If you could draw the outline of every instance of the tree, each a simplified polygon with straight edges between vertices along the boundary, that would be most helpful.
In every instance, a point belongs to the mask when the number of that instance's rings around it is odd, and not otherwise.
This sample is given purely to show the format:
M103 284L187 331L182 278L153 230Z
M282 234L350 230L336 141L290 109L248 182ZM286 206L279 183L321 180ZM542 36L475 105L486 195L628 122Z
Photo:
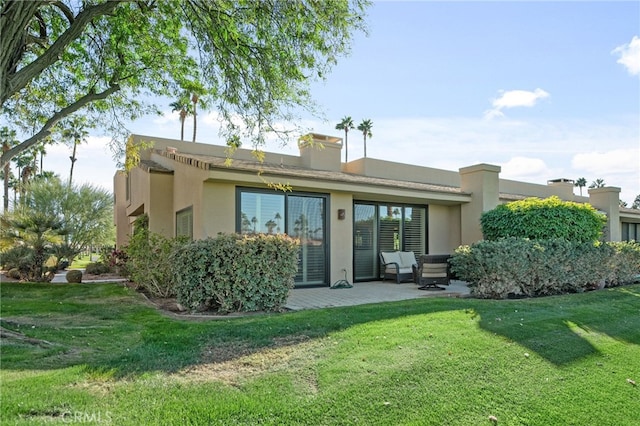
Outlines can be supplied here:
M9 151L8 150L19 142L16 139L16 132L13 130L11 130L5 126L0 129L0 137L2 144L2 148L3 152ZM8 161L3 168L3 212L7 213L9 204L9 185L11 177L10 163Z
M2 154L0 166L46 137L60 120L75 114L88 115L89 121L114 136L113 148L121 155L125 150L124 141L116 136L126 134L123 121L136 119L143 114L159 110L150 100L160 96L169 96L203 82L203 95L211 96L222 122L221 134L227 139L239 134L252 140L255 146L265 144L265 134L277 130L275 123L293 119L292 110L301 106L312 111L313 104L309 92L310 82L324 78L340 57L348 54L353 32L364 30L364 16L369 0L322 1L314 2L289 1L229 2L202 0L139 0L135 1L91 0L32 1L4 0L0 12L0 108L12 124L27 135L21 143ZM278 130L282 138L289 133Z
M362 131L364 139L364 157L366 158L367 154L366 153L366 145L367 137L371 138L372 136L371 127L372 129L372 121L369 119L365 120L364 120L358 125L357 129L361 131Z
M598 178L589 185L590 190L591 189L596 188L601 188L606 186L605 182L602 178Z
M13 246L7 255L11 257L11 250L19 251L25 260L21 272L24 278L29 281L45 281L45 265L54 244L60 240L60 236L65 232L62 222L57 218L40 211L18 211L3 218L3 225L10 231L13 241Z
M181 141L184 141L184 126L187 116L191 113L192 109L190 101L188 92L184 92L178 99L170 104L172 108L172 112L179 112L180 116L181 128L181 134L180 132Z
M640 209L640 194L638 195L637 195L633 202L631 206L632 209Z
M113 225L113 197L108 191L86 184L81 185L65 184L58 177L35 181L30 184L28 196L23 204L23 213L38 212L62 222L66 235L66 243L70 251L69 261L73 261L73 256L94 245L112 245L115 239Z
M353 122L352 118L349 116L345 116L340 123L337 124L335 128L338 130L344 130L345 134L345 162L348 162L348 131L355 128Z
M77 149L77 145L85 141L89 134L86 129L87 125L82 116L74 116L66 120L62 121L59 125L62 129L61 133L63 138L69 142L72 147L72 155L69 157L71 161L70 172L68 184L70 188L72 182L73 174L75 162L77 161L76 155Z
M583 176L575 181L574 186L580 187L579 188L580 192L580 196L584 195L583 194L581 189L587 185L587 182L585 178Z

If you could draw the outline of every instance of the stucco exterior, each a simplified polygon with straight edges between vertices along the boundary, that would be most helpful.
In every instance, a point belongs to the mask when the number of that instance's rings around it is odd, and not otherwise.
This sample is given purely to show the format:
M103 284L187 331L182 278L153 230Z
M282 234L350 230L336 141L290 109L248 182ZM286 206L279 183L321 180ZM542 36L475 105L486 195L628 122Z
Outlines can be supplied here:
M293 193L305 195L321 194L326 209L322 241L326 246L326 285L343 278L354 280L354 205L368 206L397 205L408 213L426 211L426 231L424 252L436 254L450 253L461 244L469 244L481 239L480 215L502 203L531 196L543 198L556 195L565 200L590 203L610 217L605 238L614 241L621 240L621 223L640 223L640 211L619 208L619 188L602 188L589 191L589 197L574 196L572 183L565 180L550 181L546 186L500 179L500 166L479 164L450 171L367 158L362 158L346 163L341 162L342 139L335 137L312 134L307 142L300 143L300 156L266 153L262 162L258 162L250 150L238 149L230 157L226 147L179 141L148 136L132 135L128 143L153 142L153 147L140 151L140 164L127 173L119 171L114 178L117 246L126 244L136 216L148 213L150 230L171 237L177 234L176 216L183 212L191 212L192 238L199 239L223 233L239 232L239 191L267 190L269 183L287 184Z

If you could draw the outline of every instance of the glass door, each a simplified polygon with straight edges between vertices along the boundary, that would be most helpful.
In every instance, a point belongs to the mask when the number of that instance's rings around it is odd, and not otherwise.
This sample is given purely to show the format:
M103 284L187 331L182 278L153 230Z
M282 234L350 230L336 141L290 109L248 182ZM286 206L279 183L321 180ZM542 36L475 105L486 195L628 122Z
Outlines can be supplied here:
M301 246L298 264L298 270L295 280L296 286L307 286L324 285L328 284L327 271L325 229L325 197L290 195L287 198L287 234L300 240Z
M358 281L378 279L378 262L377 258L378 254L377 245L377 224L376 207L373 205L355 204L354 209L354 239L353 243L354 249L354 280Z
M354 203L354 281L378 280L381 276L382 270L378 256L381 251L413 251L416 257L426 253L427 247L427 207L418 207L403 205L373 203L369 204L362 204Z

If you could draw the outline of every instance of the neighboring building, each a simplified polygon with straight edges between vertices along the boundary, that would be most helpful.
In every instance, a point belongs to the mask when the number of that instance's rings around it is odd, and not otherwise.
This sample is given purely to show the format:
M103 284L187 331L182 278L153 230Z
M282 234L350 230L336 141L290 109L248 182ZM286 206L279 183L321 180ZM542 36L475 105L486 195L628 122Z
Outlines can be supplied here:
M574 196L572 180L558 179L542 185L499 179L500 166L480 164L462 168L457 172L367 158L341 163L342 138L313 134L314 144L300 144L300 157L266 152L262 163L257 161L250 150L238 149L229 162L226 147L135 135L131 136L129 143L153 142L153 148L141 151L139 165L127 173L120 171L115 176L115 214L118 247L126 243L136 216L147 213L150 231L169 236L184 235L199 239L223 233L284 233L301 239L302 245L296 286L328 285L346 276L349 281L379 280L379 251L410 250L418 254L452 253L460 244L469 244L481 239L480 215L501 203L533 196L543 198L556 195L564 200L589 203L609 217L605 238L612 241L640 238L640 210L619 208L619 188L608 187L589 190L589 197ZM269 188L268 183L288 184L292 190L285 191Z

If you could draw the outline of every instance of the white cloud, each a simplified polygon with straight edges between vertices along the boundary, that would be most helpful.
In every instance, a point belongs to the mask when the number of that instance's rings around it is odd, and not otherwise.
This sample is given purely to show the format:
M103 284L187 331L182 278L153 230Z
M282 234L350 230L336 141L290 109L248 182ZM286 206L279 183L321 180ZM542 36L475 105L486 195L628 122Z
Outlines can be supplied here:
M540 176L551 176L551 172L543 159L520 156L510 158L506 163L501 164L501 177L507 179L515 180L522 179L535 179Z
M616 63L622 64L628 71L632 75L640 75L640 39L638 36L634 36L630 43L619 46L614 49L611 53L620 56Z
M546 98L550 96L549 93L537 87L534 91L517 90L505 91L503 90L499 92L500 96L492 100L493 109L485 111L484 116L487 119L504 116L503 109L517 107L531 107L535 105L538 100Z
M572 160L572 167L597 175L616 173L628 173L637 172L640 168L640 150L636 149L617 149L605 152L596 152L580 153L575 155Z

